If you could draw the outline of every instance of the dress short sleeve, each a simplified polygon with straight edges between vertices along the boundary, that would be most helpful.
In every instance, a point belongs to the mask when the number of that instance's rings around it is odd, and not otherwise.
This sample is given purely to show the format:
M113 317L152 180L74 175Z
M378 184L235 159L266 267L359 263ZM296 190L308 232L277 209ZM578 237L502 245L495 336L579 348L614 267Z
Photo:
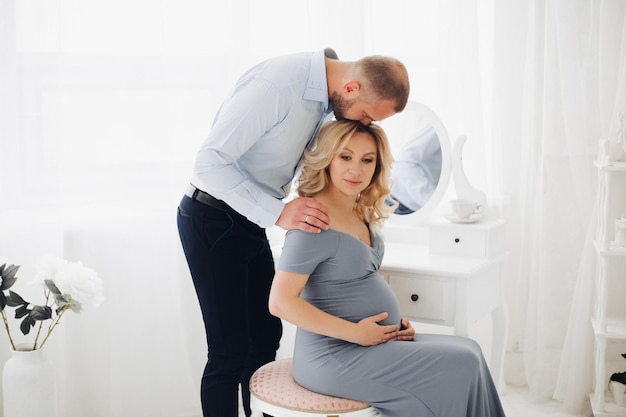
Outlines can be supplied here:
M286 234L282 252L279 260L277 269L289 272L310 275L320 263L335 256L338 250L339 240L337 234L329 233L326 230L319 233L311 233L298 230L290 230Z

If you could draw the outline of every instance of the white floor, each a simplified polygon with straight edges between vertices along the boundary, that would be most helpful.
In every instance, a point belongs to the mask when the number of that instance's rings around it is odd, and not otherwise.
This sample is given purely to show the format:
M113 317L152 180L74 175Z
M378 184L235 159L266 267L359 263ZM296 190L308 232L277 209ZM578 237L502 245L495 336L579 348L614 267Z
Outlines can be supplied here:
M500 397L507 417L588 417L592 414L581 415L569 414L560 409L560 402L554 401L535 403L529 401L527 388L507 386L507 392Z

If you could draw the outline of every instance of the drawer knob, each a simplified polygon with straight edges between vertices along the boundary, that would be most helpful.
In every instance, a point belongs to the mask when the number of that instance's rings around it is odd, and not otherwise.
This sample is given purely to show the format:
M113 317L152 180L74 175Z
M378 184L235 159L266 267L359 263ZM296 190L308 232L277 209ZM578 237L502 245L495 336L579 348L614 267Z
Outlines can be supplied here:
M412 294L410 298L411 298L411 300L415 302L419 299L419 295L417 294Z
M456 243L459 243L460 241L460 237L459 239L458 237L454 239L455 244Z

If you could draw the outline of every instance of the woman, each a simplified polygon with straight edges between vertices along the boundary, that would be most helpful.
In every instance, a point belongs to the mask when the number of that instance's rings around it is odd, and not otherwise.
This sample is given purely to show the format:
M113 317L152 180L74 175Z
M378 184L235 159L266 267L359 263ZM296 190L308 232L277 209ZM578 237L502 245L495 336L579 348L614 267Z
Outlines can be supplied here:
M375 125L366 126L350 121L335 121L324 125L303 157L297 192L302 197L314 197L328 208L330 228L315 234L295 230L287 232L283 249L271 290L269 304L271 313L298 326L293 361L293 376L299 384L316 392L368 402L385 417L491 417L504 415L496 390L479 346L469 338L441 335L416 335L408 319L400 317L399 306L392 290L378 272L385 246L376 229L388 216L389 208L384 204L389 192L389 174L392 158L384 130Z

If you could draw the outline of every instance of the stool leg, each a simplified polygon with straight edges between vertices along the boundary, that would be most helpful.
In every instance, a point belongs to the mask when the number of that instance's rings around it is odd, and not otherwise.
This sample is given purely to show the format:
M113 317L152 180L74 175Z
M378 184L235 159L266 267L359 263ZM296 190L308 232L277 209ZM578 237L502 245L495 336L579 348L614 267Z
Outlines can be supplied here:
M264 415L260 409L258 407L255 397L251 395L250 403L251 413L251 417L263 417Z

